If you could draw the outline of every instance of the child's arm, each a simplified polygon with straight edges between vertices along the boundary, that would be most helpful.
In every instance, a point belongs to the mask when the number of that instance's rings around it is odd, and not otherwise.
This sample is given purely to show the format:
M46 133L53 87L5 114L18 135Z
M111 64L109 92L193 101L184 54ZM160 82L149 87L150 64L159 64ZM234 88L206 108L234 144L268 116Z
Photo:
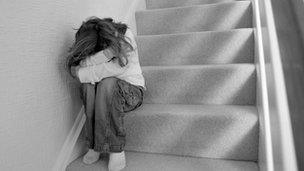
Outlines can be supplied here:
M96 65L85 67L80 67L78 70L77 75L81 83L87 83L98 82L105 78L113 76L117 76L123 73L128 67L129 66L122 67L116 62L109 61L111 62L107 62Z
M86 67L95 65L103 63L108 61L108 58L105 56L104 51L101 51L96 54L92 56L90 56L85 59L81 60L80 65L79 63L80 67Z
M129 66L129 65L122 67L117 63L117 61L114 62L110 61L111 62L106 62L96 65L85 67L83 67L79 68L78 73L78 77L81 83L87 83L98 82L102 80L104 78L113 76L117 76L125 72ZM128 29L126 33L126 40L133 46L134 50L128 53L128 58L129 62L136 61L138 62L138 58L137 47L135 39L133 33ZM113 54L109 49L105 49L103 53L108 60L112 58Z

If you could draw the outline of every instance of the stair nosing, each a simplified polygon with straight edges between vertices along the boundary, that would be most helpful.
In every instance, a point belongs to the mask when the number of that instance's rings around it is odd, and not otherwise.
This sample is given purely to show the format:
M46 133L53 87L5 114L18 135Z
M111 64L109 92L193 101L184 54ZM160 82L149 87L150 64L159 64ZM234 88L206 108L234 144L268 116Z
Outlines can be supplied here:
M245 105L229 104L183 104L177 103L179 104L171 103L143 103L143 105L147 104L148 105L173 105L180 106L178 105L187 106L208 106L219 107L217 106L226 107L247 107L251 108L252 107L256 108L258 106L254 105Z
M233 162L250 164L253 167L258 169L258 164L256 161L250 160L240 160L225 158L221 158L205 157L189 156L173 154L164 153L156 152L139 151L133 150L125 150L127 158L129 154L137 155L139 154L143 154L149 156L162 156L170 158L175 158L184 159L184 158L192 160L198 160L198 162L202 162L202 160L214 161L225 162ZM83 155L81 155L81 156L77 158L70 163L69 164L66 169L66 171L70 171L73 164L77 164L77 163L81 162ZM91 165L95 165L99 162L106 162L101 160ZM95 170L101 170L99 169L101 168L97 169ZM104 165L105 167L107 166L105 165ZM258 171L257 169L256 171Z
M221 30L215 31L217 30L203 31L186 32L176 33L168 33L164 34L146 35L136 35L137 38L146 37L159 37L172 36L177 35L175 36L181 35L185 35L202 34L208 34L212 33L210 34L222 33L233 32L244 31L253 32L254 28L248 27L250 28L238 28L226 30Z
M244 109L248 109L253 110L256 115L258 119L259 117L257 107L256 105L246 105L228 104L183 104L177 103L179 104L171 103L143 103L143 107L145 105L153 105L161 107L162 106L170 106L174 107L175 106L192 107L196 107L198 106L202 108L215 107L225 108L238 107ZM136 110L135 110L131 112L133 112L134 113L141 113L140 111Z
M170 69L181 69L198 68L203 68L210 67L208 68L217 67L223 67L240 66L253 66L255 69L255 64L253 63L232 63L230 64L211 64L189 65L164 65L166 66L160 65L154 65L142 66L142 70L155 68Z
M180 157L196 159L201 159L214 160L229 161L244 162L248 162L257 164L257 162L252 160L245 160L224 158L220 158L204 157L190 156L174 154L167 153L151 152L143 151L129 150L125 150L126 152L135 153L144 153L149 155L149 154L170 156L173 157Z
M201 7L212 6L222 5L231 4L236 4L240 3L249 4L250 6L251 2L252 1L245 0L243 1L227 2L226 2L211 4L194 5L188 6L180 6L176 7L164 8L151 9L139 10L134 13L138 14L136 13L149 12L166 11L172 10L172 11L174 10L190 8L200 7L203 8Z

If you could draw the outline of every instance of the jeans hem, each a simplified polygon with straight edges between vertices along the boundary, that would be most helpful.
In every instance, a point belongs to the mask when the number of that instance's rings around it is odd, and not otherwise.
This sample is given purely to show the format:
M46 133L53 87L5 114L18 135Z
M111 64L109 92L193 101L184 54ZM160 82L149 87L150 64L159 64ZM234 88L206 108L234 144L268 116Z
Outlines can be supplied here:
M101 153L119 153L123 151L124 151L124 145L114 145L102 144L104 145L100 145L94 146L94 151L97 151Z
M93 149L94 148L94 144L90 141L89 140L85 140L86 144L89 149Z

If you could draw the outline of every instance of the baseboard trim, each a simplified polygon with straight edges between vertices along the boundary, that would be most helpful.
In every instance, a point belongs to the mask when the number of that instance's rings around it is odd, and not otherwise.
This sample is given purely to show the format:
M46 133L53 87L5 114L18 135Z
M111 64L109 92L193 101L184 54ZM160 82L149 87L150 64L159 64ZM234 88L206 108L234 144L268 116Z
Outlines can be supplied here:
M86 119L86 117L84 114L84 107L82 106L69 133L65 141L59 154L56 162L52 170L53 171L65 171L66 168L69 163L70 156L71 156L75 145L83 127Z

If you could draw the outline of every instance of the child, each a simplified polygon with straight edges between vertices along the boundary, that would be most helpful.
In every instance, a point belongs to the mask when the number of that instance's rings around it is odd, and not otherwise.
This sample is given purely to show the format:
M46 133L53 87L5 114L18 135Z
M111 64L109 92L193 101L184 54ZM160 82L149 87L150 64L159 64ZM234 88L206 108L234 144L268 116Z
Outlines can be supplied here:
M83 156L83 163L90 164L96 162L99 158L100 153L109 153L109 162L108 167L110 171L117 171L123 169L126 164L124 151L126 131L125 131L123 118L125 113L133 110L141 106L143 99L143 93L146 89L145 82L139 62L137 48L134 36L126 24L114 22L112 18L106 18L102 19L93 17L83 23L76 33L75 42L71 49L67 59L67 65L71 75L79 80L82 84L82 98L85 108L85 112L87 117L85 125L86 139L90 150Z

